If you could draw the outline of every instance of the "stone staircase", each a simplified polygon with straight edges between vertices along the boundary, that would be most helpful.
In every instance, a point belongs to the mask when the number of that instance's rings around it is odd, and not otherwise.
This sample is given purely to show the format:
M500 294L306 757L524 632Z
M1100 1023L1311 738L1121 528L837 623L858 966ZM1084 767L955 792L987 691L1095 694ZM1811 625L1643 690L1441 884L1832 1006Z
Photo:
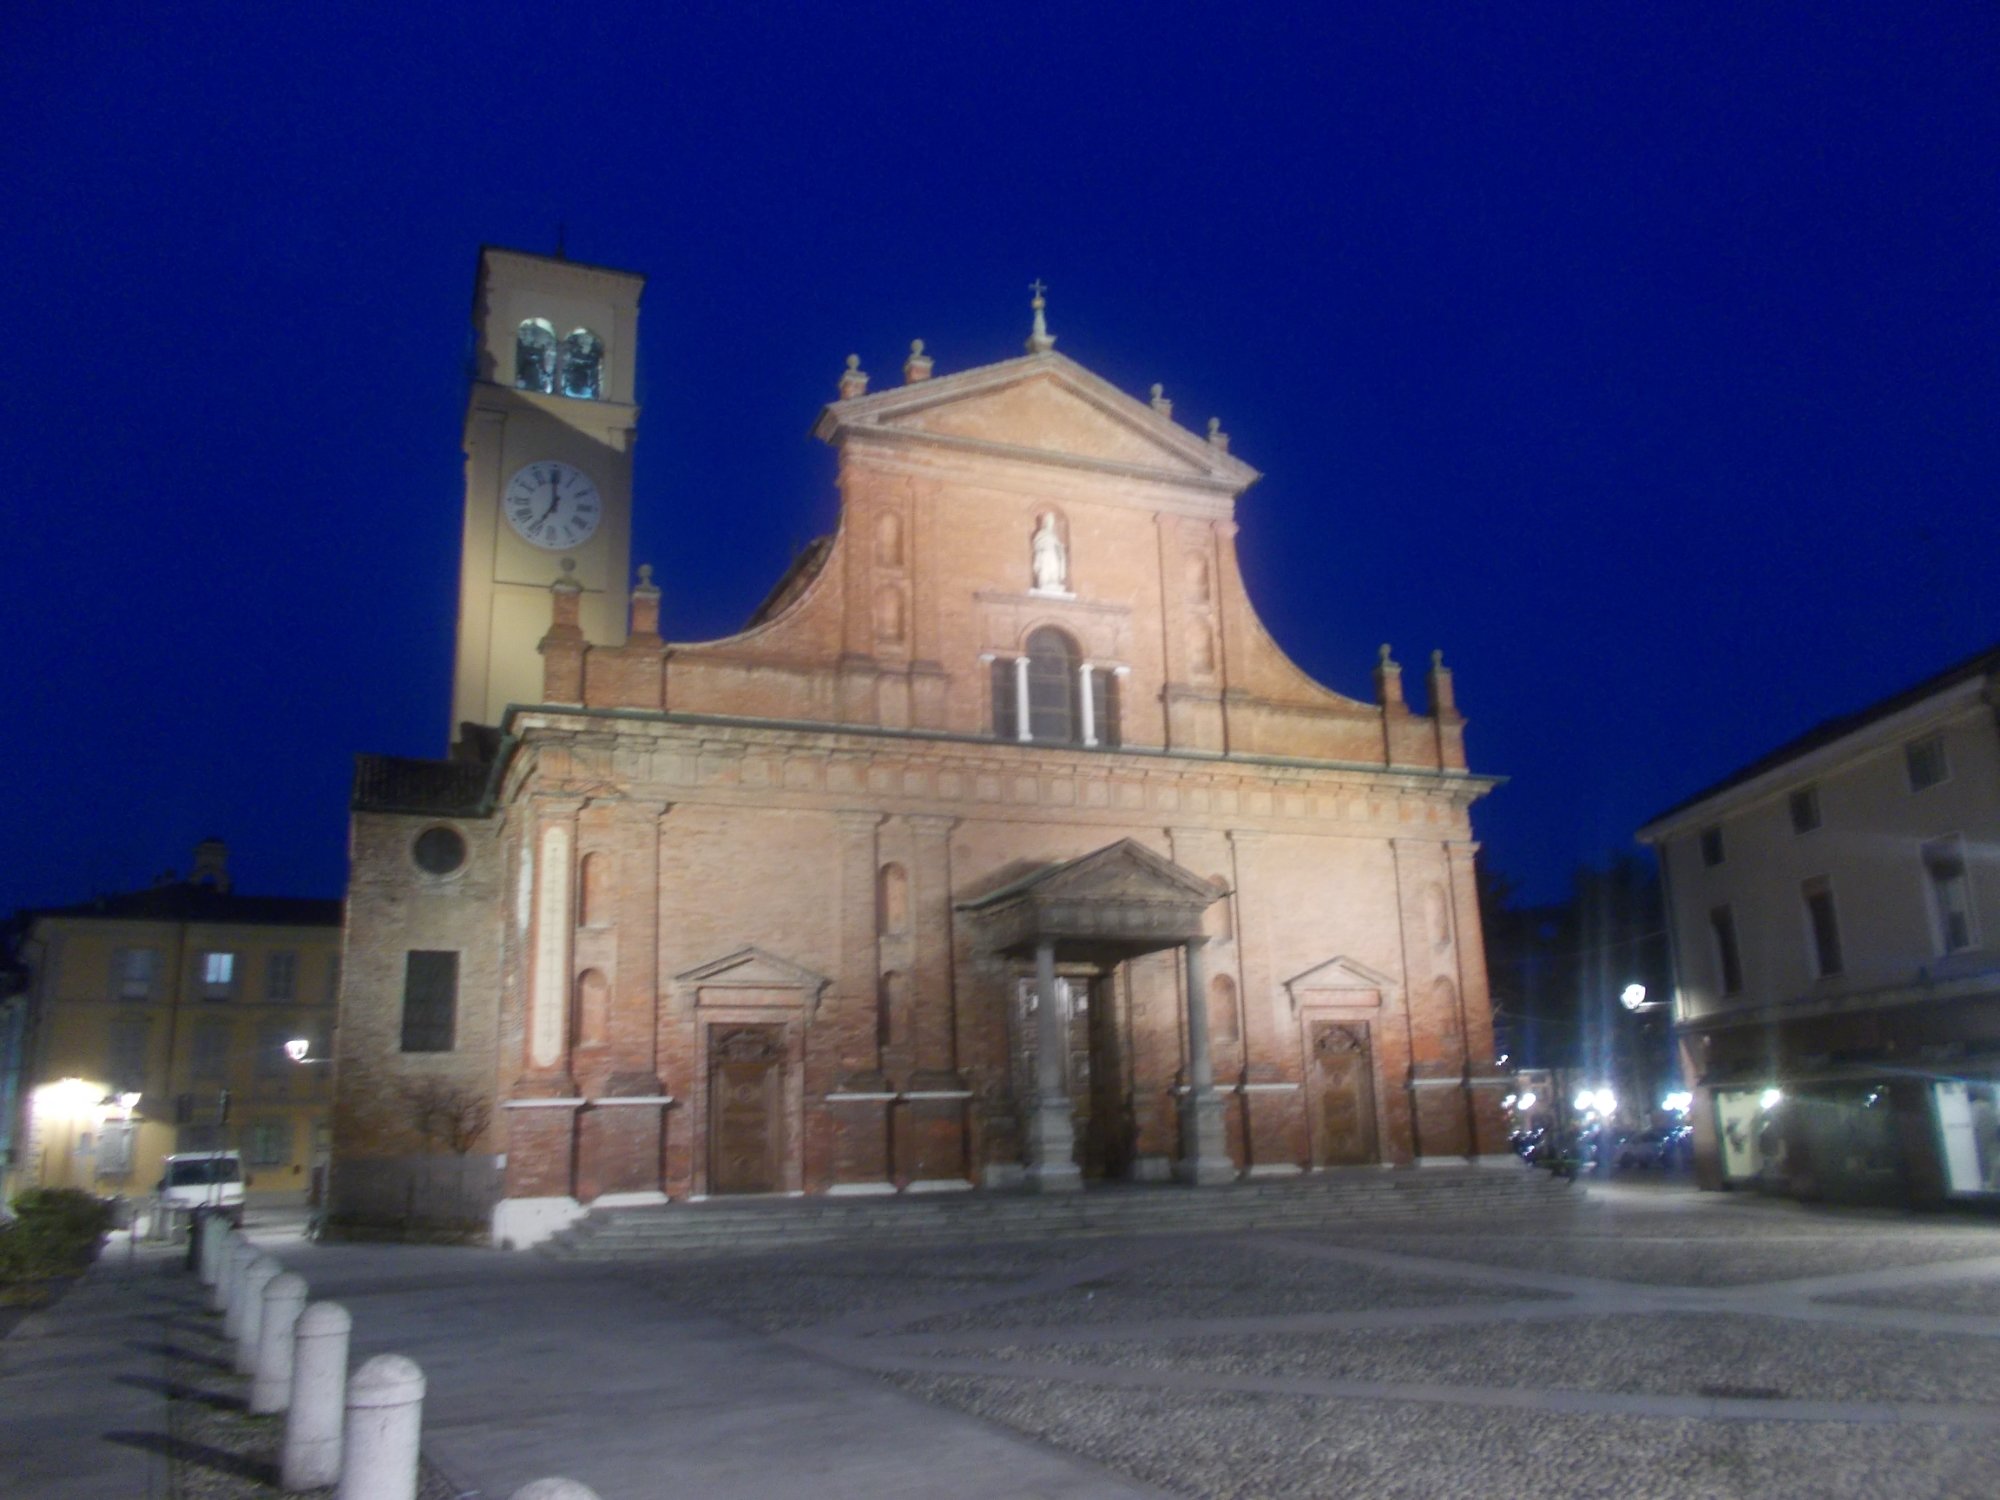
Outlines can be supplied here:
M1167 1185L1108 1184L1073 1193L1045 1195L1016 1191L976 1191L868 1197L756 1197L594 1211L538 1248L538 1253L558 1259L605 1260L732 1254L835 1243L892 1242L897 1245L1006 1242L1068 1236L1329 1228L1365 1221L1434 1217L1454 1219L1561 1211L1583 1200L1585 1190L1523 1164L1409 1169L1356 1169L1198 1189Z

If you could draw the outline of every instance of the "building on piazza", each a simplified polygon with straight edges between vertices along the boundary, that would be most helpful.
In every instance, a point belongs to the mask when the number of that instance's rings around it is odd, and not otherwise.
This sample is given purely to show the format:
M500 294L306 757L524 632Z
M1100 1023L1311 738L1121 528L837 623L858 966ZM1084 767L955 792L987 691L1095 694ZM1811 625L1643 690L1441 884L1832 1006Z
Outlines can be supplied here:
M452 755L436 762L363 755L355 778L335 1115L334 1213L360 1222L410 1212L489 1223L498 1243L531 1245L594 1208L738 1194L1075 1189L1097 1179L1217 1181L1506 1155L1477 901L1469 808L1494 782L1468 772L1450 673L1434 654L1419 715L1385 646L1366 703L1307 679L1261 626L1237 569L1235 499L1258 477L1217 430L1188 432L1159 393L1137 400L1055 350L1039 293L1024 355L948 375L914 344L900 385L874 392L853 357L813 430L837 458L838 528L802 555L738 635L696 643L667 639L650 570L629 571L638 276L488 249L476 296Z

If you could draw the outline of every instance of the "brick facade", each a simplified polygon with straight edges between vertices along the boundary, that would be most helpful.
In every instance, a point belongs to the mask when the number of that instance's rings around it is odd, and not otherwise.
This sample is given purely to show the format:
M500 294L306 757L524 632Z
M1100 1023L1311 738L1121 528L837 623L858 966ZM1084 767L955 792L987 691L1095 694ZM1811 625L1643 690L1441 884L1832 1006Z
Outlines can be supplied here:
M1131 840L1196 899L1204 1022L1231 1168L1256 1173L1504 1152L1467 810L1492 783L1467 772L1448 671L1433 663L1426 716L1410 711L1385 648L1372 704L1337 695L1300 674L1259 624L1236 569L1234 499L1257 475L1239 460L1043 346L1021 359L899 387L829 405L816 430L839 453L840 528L746 631L717 642L672 644L657 634L657 593L640 586L624 644L590 644L575 627L574 594L556 582L543 646L544 703L512 709L454 794L388 789L378 763L357 795L336 1126L336 1192L356 1215L391 1205L421 1152L398 1103L414 1075L446 1075L496 1106L476 1160L503 1158L501 1238L531 1240L545 1221L595 1201L739 1191L909 1191L1011 1183L1032 1159L1034 965L989 943L971 907L1025 877ZM1191 1056L1184 945L1106 947L1067 937L1057 950L1069 1031L1063 1064L1083 1169L1162 1177L1175 1167ZM405 954L429 946L461 954L455 1050L417 1056L398 1050ZM442 822L467 840L462 870L426 876L410 855L419 832Z

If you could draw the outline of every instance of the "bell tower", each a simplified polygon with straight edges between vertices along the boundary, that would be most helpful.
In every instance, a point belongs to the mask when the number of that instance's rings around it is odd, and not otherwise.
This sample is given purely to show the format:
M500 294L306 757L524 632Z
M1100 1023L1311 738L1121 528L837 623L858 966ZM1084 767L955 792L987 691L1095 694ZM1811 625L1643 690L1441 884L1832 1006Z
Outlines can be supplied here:
M508 704L540 702L543 666L536 645L548 627L550 586L569 557L582 588L580 623L589 642L616 646L624 641L629 610L632 458L639 412L635 399L638 306L645 282L636 274L487 246L481 253L474 303L475 362L464 427L465 487L451 732L455 741L463 723L497 725Z

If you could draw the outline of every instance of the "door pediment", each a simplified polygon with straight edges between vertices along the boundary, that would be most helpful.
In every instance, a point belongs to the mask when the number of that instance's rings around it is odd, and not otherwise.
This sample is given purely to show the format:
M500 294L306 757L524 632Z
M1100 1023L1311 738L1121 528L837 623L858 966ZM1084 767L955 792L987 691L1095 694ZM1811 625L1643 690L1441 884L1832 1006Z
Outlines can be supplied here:
M1294 1012L1310 1001L1319 999L1339 1005L1372 1007L1394 1002L1399 986L1393 978L1350 956L1336 955L1285 981L1284 986Z
M675 986L698 1003L750 1006L768 1005L815 1006L822 992L831 984L831 979L751 944L673 976Z

